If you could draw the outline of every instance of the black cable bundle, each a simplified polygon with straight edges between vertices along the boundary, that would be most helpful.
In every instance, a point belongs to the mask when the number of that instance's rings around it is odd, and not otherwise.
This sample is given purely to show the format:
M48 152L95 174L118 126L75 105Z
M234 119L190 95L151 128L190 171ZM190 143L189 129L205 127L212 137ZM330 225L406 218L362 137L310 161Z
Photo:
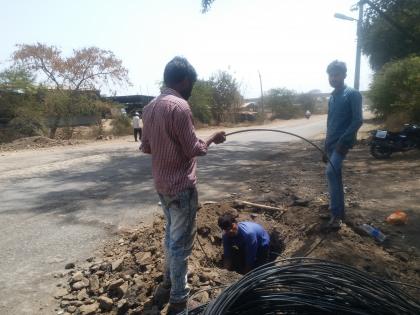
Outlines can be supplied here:
M290 258L267 264L245 275L242 279L228 287L213 301L208 304L180 314L205 315L244 315L309 314L420 314L420 303L399 288L389 282L378 278L349 266L313 258Z

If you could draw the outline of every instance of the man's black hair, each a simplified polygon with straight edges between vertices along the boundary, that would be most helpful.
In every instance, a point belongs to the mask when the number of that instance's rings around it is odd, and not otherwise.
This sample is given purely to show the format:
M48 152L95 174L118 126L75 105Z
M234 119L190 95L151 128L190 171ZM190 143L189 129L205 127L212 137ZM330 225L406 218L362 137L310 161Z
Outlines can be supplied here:
M166 66L164 72L164 82L166 86L170 87L182 81L186 78L190 80L193 83L197 81L197 74L194 68L188 61L185 57L175 56Z
M328 74L335 73L339 73L346 74L347 72L347 68L345 63L341 61L335 60L329 64L327 68L327 72Z
M232 228L233 223L236 223L236 219L233 215L229 213L226 213L224 214L218 218L218 226L223 230L228 230Z

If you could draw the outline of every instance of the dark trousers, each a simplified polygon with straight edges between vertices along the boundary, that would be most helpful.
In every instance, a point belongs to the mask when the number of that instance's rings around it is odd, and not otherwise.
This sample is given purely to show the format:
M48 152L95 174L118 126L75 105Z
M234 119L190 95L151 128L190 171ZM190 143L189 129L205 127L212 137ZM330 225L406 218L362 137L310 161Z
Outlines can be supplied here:
M258 249L255 266L254 268L258 267L265 264L269 262L270 251L269 246L264 246L266 247L261 247Z
M141 128L135 128L133 129L135 141L137 141L137 139L141 140L142 130Z
M243 273L243 271L245 267L245 251L235 246L233 247L232 248L232 264L233 270L234 270L239 273ZM264 246L266 247L260 247L257 252L256 259L253 268L254 269L269 262L269 258L270 254L269 246Z

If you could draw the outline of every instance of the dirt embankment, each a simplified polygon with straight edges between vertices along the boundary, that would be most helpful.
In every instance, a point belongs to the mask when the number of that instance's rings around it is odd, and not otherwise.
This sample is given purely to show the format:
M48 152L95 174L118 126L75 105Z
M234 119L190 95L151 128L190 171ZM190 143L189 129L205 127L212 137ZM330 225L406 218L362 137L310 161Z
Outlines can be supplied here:
M219 268L222 250L220 230L217 226L217 216L226 211L236 211L239 220L253 220L261 224L270 232L277 231L279 238L284 245L278 258L306 256L322 258L347 264L374 274L380 277L420 285L420 248L417 233L420 227L420 196L415 193L420 172L419 155L415 153L399 155L388 161L378 161L370 157L365 142L358 144L349 155L344 168L344 178L348 219L339 232L322 234L320 227L325 222L321 217L328 212L328 199L323 166L318 153L301 142L279 145L279 150L267 159L251 169L246 182L249 190L241 191L220 203L204 203L198 214L198 235L190 261L189 281L193 294L201 290L222 286L235 281L240 275ZM109 243L104 249L101 257L89 258L87 262L80 263L64 275L65 282L57 294L61 313L94 314L100 311L106 314L165 314L165 310L154 304L152 299L155 288L161 282L164 257L162 247L164 224L162 217L157 217L152 226L144 226L130 232L123 233L118 241ZM388 237L384 244L379 244L356 228L362 223L371 223L380 228ZM409 222L402 226L392 226L383 221L397 207L408 212ZM281 208L281 211L239 206L235 203L235 199L245 200ZM194 299L201 303L207 302L220 292L220 288L197 294ZM419 292L407 290L419 299Z

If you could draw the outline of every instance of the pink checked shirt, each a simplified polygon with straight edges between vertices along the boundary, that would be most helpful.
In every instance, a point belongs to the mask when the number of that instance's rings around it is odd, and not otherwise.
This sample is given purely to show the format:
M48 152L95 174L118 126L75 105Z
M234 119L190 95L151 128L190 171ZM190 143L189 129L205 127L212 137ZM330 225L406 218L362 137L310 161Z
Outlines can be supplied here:
M164 195L173 196L186 189L195 187L197 181L196 174L196 156L206 155L208 149L206 143L202 140L197 138L193 124L191 109L186 101L174 90L166 88L161 95L150 102L143 110L143 126L142 143L140 149L145 153L152 154L152 172L157 192Z

